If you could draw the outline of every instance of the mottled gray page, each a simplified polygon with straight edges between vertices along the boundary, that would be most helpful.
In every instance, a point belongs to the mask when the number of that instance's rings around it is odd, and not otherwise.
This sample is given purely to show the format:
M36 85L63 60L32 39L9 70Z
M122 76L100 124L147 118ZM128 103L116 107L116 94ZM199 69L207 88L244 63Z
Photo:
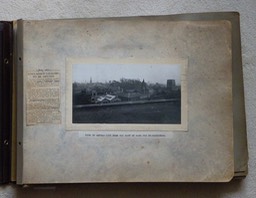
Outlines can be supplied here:
M222 182L231 180L234 174L233 147L232 77L231 26L229 21L184 21L172 20L167 16L162 17L139 17L96 19L28 21L18 21L19 71L22 75L19 80L21 88L18 96L22 96L18 110L19 127L18 132L19 141L18 150L22 154L18 159L18 184L100 182ZM38 71L44 71L42 75L34 74Z

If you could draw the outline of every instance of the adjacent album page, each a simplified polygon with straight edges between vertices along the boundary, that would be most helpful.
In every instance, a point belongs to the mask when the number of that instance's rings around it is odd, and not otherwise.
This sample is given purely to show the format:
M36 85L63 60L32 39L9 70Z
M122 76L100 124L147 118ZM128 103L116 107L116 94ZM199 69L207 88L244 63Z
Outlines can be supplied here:
M67 20L18 21L18 113L18 184L58 183L111 182L225 182L233 178L234 174L232 89L232 63L231 22L224 20L205 20L201 17L190 20L169 16L150 17L105 18L93 19Z

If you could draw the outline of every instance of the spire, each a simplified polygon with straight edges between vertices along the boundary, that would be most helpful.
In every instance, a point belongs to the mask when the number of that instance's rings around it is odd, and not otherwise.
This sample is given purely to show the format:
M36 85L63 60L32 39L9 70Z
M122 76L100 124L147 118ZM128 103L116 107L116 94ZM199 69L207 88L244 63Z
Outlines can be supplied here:
M92 77L90 77L90 85L92 82Z

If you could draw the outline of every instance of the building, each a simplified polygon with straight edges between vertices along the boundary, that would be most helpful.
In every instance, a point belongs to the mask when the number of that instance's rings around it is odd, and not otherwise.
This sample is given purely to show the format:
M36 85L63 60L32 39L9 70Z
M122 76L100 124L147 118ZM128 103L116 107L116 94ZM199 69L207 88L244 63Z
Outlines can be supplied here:
M176 84L174 79L168 79L167 82L167 89L171 90L173 90L171 91L176 90Z
M99 96L97 99L97 102L95 103L107 103L120 102L121 100L115 95L107 94L103 96Z

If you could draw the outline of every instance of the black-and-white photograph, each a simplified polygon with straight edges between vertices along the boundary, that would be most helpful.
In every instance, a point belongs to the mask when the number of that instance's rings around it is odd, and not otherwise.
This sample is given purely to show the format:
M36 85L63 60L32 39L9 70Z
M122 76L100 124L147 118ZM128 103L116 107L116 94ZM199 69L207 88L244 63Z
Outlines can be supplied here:
M177 64L73 64L72 69L72 123L105 123L148 124L181 124L181 66Z

